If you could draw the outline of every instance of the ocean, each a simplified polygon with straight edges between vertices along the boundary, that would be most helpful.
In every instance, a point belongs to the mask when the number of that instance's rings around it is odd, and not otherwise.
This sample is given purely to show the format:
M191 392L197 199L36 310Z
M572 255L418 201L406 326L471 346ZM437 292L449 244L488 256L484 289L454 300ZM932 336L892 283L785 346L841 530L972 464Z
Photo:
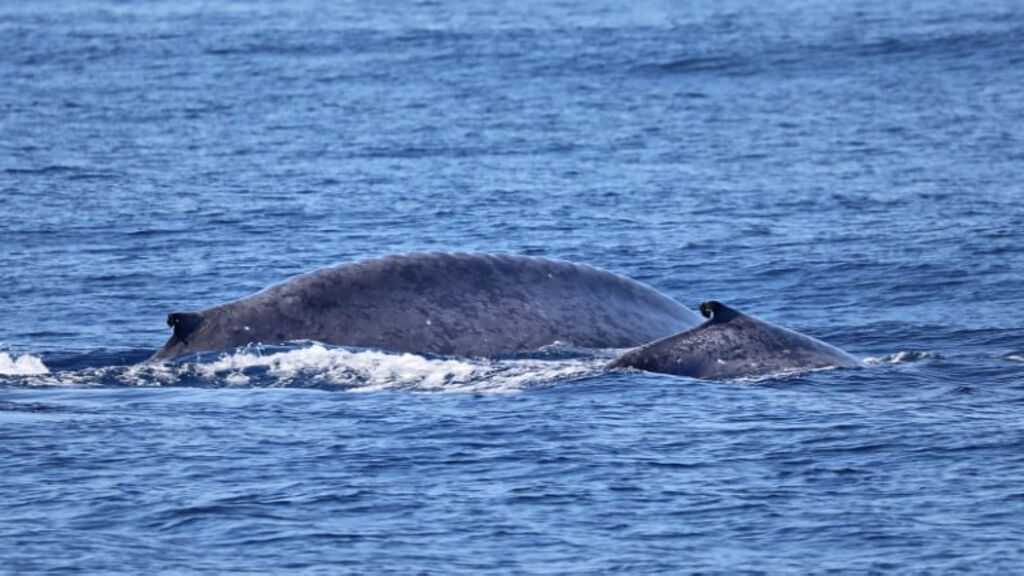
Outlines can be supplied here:
M993 0L910 2L579 0L368 2L1 0L0 13L0 573L604 574L1015 573L1024 559L1024 186L1024 4ZM691 307L711 298L834 344L865 361L863 367L728 382L603 369L604 359L570 351L490 360L411 355L306 342L249 347L163 365L142 364L167 338L166 314L221 304L308 270L377 256L416 251L477 251L538 255L590 264L644 282Z

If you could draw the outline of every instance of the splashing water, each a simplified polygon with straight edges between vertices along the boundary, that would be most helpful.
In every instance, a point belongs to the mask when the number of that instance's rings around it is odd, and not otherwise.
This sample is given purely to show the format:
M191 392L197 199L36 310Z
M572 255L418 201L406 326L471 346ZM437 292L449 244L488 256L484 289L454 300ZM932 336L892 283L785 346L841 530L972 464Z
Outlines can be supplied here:
M0 375L5 376L32 376L49 374L49 370L40 358L27 354L13 357L9 354L5 352L0 352Z
M82 387L136 386L141 387L270 388L276 387L311 388L365 392L396 390L419 392L508 393L561 381L583 379L601 374L607 358L603 356L561 359L532 358L474 359L435 358L403 353L335 348L315 343L298 346L247 347L209 359L198 356L179 362L153 364L143 363L124 366L88 366L50 372L37 357L23 356L12 362L7 354L0 355L0 374L23 377L23 384L31 386Z

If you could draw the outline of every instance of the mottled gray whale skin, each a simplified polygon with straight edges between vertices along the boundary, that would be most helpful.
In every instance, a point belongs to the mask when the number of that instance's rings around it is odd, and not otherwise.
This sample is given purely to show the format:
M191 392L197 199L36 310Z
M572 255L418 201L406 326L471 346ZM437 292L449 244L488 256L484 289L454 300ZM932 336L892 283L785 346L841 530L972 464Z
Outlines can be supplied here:
M628 348L696 326L702 319L694 312L652 288L604 270L553 259L511 255L446 253L413 253L346 264L297 276L248 297L201 311L168 315L173 335L150 360L159 361L195 352L224 350L252 343L272 344L294 340L314 340L329 344L405 352L487 357L537 349L557 342L580 348Z
M700 311L708 320L696 327L628 351L609 364L608 368L636 368L641 370L715 380L745 378L835 367L854 367L861 364L857 359L837 348L815 339L749 316L716 301L701 303Z

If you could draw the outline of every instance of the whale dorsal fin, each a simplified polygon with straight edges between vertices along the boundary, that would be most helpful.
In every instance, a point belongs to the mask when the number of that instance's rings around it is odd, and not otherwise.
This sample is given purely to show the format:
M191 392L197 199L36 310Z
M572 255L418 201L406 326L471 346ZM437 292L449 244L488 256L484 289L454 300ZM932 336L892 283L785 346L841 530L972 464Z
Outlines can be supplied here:
M203 319L201 314L188 312L181 313L172 313L167 316L167 325L173 328L173 337L182 343L187 344L190 337L202 323Z
M713 323L718 323L727 322L740 315L740 312L718 301L713 300L700 303L699 309L702 315Z

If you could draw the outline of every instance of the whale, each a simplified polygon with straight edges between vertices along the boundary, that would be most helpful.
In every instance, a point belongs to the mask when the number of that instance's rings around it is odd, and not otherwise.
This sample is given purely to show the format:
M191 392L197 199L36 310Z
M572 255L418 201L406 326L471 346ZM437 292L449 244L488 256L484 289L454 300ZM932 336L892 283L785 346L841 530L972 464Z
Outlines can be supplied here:
M274 344L305 340L346 347L449 356L495 358L558 345L576 349L615 350L621 353L606 366L610 369L634 369L707 379L731 379L794 371L858 365L856 359L840 350L812 338L743 314L713 300L700 305L700 314L650 286L603 269L552 258L511 254L427 252L385 256L337 265L292 277L251 295L204 309L170 313L166 320L173 333L148 362L164 362L188 355L224 351L252 344Z
M296 340L314 340L329 344L403 352L471 357L496 357L558 344L581 348L630 348L698 325L702 319L696 312L650 287L605 270L561 260L518 255L439 252L389 256L342 264L292 278L247 297L200 311L171 313L167 320L173 331L167 343L152 358L157 361L195 352L221 350L253 343L278 343Z
M686 376L709 380L748 378L830 368L847 368L860 366L861 362L842 350L819 340L743 313L718 301L706 301L699 306L700 312L708 320L692 329L628 350L606 366L610 369L633 368L645 371Z

